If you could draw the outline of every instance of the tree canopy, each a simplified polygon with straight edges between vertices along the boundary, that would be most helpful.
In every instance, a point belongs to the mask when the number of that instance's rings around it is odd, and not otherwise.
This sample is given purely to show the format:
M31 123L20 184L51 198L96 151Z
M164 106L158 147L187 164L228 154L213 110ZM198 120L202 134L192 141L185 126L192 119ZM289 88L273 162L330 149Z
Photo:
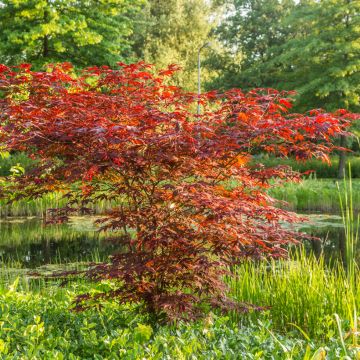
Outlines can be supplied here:
M96 65L113 65L118 61L125 60L132 56L131 37L134 30L135 24L131 19L139 12L144 1L140 0L108 0L104 1L86 0L3 0L0 4L0 60L5 63L14 64L22 62L31 62L41 67L44 63L70 61L79 66Z
M360 101L360 2L355 0L309 0L297 2L290 0L234 0L231 14L218 29L219 36L231 51L241 52L241 62L231 64L230 71L224 73L224 88L234 85L247 88L269 86L279 89L294 90L298 91L297 106L302 110L309 106L314 107L322 107L330 110L338 108L358 110Z
M227 88L234 87L248 88L272 86L276 88L271 72L262 70L262 65L271 59L274 55L275 46L282 44L287 37L289 31L282 23L282 19L291 12L295 4L294 0L235 0L227 2L227 14L216 30L217 35L224 47L224 54L216 54L213 60L213 65L219 69L223 69L219 78L214 81L217 87Z
M147 64L119 64L120 69L114 70L107 67L92 67L84 70L80 76L74 76L71 64L55 65L49 72L33 72L27 63L15 69L0 64L0 89L6 96L0 100L0 140L7 151L23 151L37 161L31 171L13 178L1 188L0 197L15 201L22 198L32 199L54 191L61 191L67 201L66 207L51 210L52 220L58 224L76 211L89 212L88 204L106 200L114 202L113 210L99 221L103 230L112 229L113 240L122 245L123 250L113 255L108 262L94 265L85 273L93 280L112 279L114 284L102 293L80 295L77 300L77 309L83 309L102 299L114 298L123 303L133 302L143 304L149 313L170 318L193 318L202 314L202 305L225 309L247 309L246 305L232 301L227 295L224 279L228 266L236 264L241 258L280 257L286 254L286 244L297 242L301 234L281 226L283 221L294 222L296 215L275 207L275 201L265 192L274 181L298 180L301 176L287 167L264 168L261 164L249 165L249 155L258 151L274 153L278 156L291 155L300 160L316 157L328 161L328 154L333 149L332 136L345 133L353 116L344 110L328 113L316 110L305 114L291 114L288 93L269 89L244 92L235 88L223 94L212 92L201 95L201 101L206 110L202 116L193 113L194 95L166 83L176 69L174 65L157 73Z
M200 47L214 39L212 31L217 23L217 17L221 10L221 4L204 0L149 0L142 15L142 20L143 26L142 31L139 35L135 50L139 58L156 65L159 69L176 62L183 70L174 76L173 80L178 84L190 90L196 90L197 53ZM210 73L205 71L203 74L204 79L209 78ZM209 49L204 49L202 55L206 59L206 51Z
M299 92L299 103L303 108L310 105L328 109L343 108L355 110L359 109L360 100L360 1L346 0L302 1L284 21L284 25L290 29L291 36L280 48L280 54L272 59L264 69L279 66L278 72L282 88L291 87Z

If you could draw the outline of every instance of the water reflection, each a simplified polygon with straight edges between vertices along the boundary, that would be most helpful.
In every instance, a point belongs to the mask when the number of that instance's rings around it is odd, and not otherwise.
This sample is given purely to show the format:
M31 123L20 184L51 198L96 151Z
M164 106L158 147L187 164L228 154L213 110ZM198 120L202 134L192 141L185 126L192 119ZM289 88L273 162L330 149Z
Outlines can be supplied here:
M311 240L307 242L307 248L313 252L318 258L322 253L328 262L339 259L345 260L345 251L346 241L341 215L315 214L311 214L309 215L303 215L307 218L307 222L297 225L296 228L300 231L304 232L312 236L319 238L321 240Z
M103 259L118 249L118 246L106 241L106 234L99 233L94 224L95 218L85 217L73 217L68 224L54 225L44 226L41 220L37 218L9 218L0 220L0 259L4 262L15 261L19 262L23 266L29 268L35 268L44 264L65 263L80 261L93 261L95 256Z
M80 261L93 261L95 253L100 259L104 259L109 255L118 250L120 246L106 240L110 234L99 233L94 224L95 217L73 217L68 224L44 226L39 218L14 218L0 219L0 261L5 262L15 260L21 263L22 267L33 268L48 264L70 263ZM297 230L305 232L310 235L319 237L321 241L310 240L306 243L307 248L318 256L323 253L328 261L343 257L345 250L345 237L341 217L337 215L313 214L306 215L308 222L295 226Z

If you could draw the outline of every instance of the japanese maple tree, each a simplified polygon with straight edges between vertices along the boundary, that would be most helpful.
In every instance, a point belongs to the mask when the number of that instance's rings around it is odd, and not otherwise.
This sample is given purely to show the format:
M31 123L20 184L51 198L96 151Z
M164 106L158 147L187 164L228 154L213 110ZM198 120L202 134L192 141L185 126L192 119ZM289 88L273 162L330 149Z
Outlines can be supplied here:
M150 65L142 63L129 65L119 64L119 68L97 67L88 68L76 76L69 63L54 66L50 72L33 72L27 63L17 67L0 66L0 137L3 148L9 151L21 151L38 160L33 169L2 186L1 195L13 201L23 198L35 198L54 191L62 192L69 202L65 208L51 210L53 222L65 221L69 215L80 210L87 211L90 203L106 199L118 204L100 221L101 230L114 230L113 235L124 250L111 256L108 262L92 266L85 274L93 280L112 279L114 287L96 296L84 294L76 300L79 310L96 301L114 297L120 302L143 303L149 312L174 318L183 317L191 318L199 315L201 304L225 308L243 307L227 299L223 277L229 266L246 257L257 258L264 256L280 257L286 255L286 245L297 242L300 235L282 227L281 221L294 222L296 215L275 207L275 201L265 193L273 179L298 180L300 175L285 167L265 168L260 164L248 164L253 153L270 152L280 156L291 155L302 161L315 156L328 162L328 154L333 148L331 137L344 133L353 115L343 110L331 114L316 110L303 115L290 113L289 93L266 89L259 89L245 93L236 89L221 94L214 92L205 94L200 98L168 84L177 66L155 73ZM204 114L197 116L194 111L197 100L201 102Z

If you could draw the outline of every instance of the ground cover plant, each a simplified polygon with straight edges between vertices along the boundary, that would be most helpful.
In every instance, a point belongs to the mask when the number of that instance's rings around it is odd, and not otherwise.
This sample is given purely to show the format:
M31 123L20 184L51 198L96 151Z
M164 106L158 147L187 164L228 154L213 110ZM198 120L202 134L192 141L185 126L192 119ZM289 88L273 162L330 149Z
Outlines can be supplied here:
M99 200L117 201L119 205L113 208L101 222L102 230L123 230L117 241L123 244L124 251L113 255L109 262L93 266L86 274L92 280L112 280L112 286L103 292L78 296L75 307L81 311L97 301L112 298L121 303L143 303L148 313L167 318L194 318L202 314L205 305L225 309L248 309L250 305L232 301L227 295L227 289L223 279L228 267L245 257L258 258L264 256L281 257L286 255L286 245L297 242L300 234L281 227L281 221L294 222L296 215L274 207L274 201L265 193L271 179L298 180L300 175L286 167L270 168L247 166L250 155L255 152L269 152L278 156L293 156L300 161L315 157L327 161L329 152L334 148L331 142L333 136L345 134L350 119L356 117L343 110L328 114L318 110L303 115L289 113L289 94L268 89L260 89L244 93L240 90L232 90L222 94L214 92L205 94L200 98L167 84L177 67L172 66L156 75L148 64L139 63L130 65L119 64L119 69L114 70L107 67L93 67L76 76L70 64L57 65L47 72L33 72L28 64L11 68L1 65L0 86L3 95L0 104L0 139L5 151L22 151L37 161L35 166L25 174L16 174L2 185L1 196L13 200L41 197L48 192L61 191L67 200L67 206L50 211L51 222L63 222L75 211L89 212L88 205ZM197 101L203 107L203 114L199 117L192 112Z
M336 323L333 316L321 320L327 330L317 336L309 335L293 326L284 331L273 324L268 312L257 314L255 321L243 318L240 322L228 316L220 316L216 314L208 314L206 318L189 324L180 321L175 324L161 325L151 322L148 316L138 312L136 306L122 305L110 302L105 304L101 311L95 308L82 312L69 312L72 301L76 295L85 291L96 292L103 291L104 284L98 285L78 282L62 287L45 283L36 289L24 289L17 280L0 289L0 359L24 358L29 359L83 359L87 358L106 359L215 359L298 359L305 360L337 359L346 354L356 359L356 347L352 337L348 337L350 327L347 322L341 322L341 336L336 328ZM343 346L340 339L343 333L346 338Z

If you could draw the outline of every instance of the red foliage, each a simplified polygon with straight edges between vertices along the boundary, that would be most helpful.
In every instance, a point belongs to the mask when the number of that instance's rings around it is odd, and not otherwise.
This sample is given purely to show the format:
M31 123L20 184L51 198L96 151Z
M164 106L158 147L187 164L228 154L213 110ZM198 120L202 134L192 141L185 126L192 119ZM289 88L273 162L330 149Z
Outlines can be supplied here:
M37 197L54 190L62 191L68 199L67 207L51 212L56 221L64 221L71 212L87 208L89 203L104 199L117 201L118 205L100 222L103 230L116 230L124 249L123 253L113 255L109 262L92 267L87 273L93 280L114 279L116 287L96 298L116 298L121 302L143 302L149 312L164 313L170 317L197 316L201 302L222 307L234 305L226 298L226 288L222 280L228 266L244 257L282 256L286 254L285 245L296 242L299 235L281 227L280 221L296 221L295 215L274 207L274 200L264 193L271 179L297 180L300 175L285 167L266 169L260 164L249 166L250 155L261 152L272 152L279 156L292 155L301 160L316 157L328 161L328 154L333 148L331 137L343 133L353 115L343 111L333 114L316 111L305 115L288 113L291 104L287 93L266 89L259 89L245 93L236 89L222 94L211 92L200 97L204 112L201 116L193 115L197 97L176 87L167 85L169 77L177 70L174 65L156 75L149 65L140 63L130 65L120 64L118 70L101 67L87 68L77 78L69 64L54 66L51 72L32 72L28 65L12 69L0 64L0 89L4 95L0 101L0 138L7 150L22 151L39 160L36 167L2 190L2 195L13 199ZM89 295L78 297L78 308L86 306Z

